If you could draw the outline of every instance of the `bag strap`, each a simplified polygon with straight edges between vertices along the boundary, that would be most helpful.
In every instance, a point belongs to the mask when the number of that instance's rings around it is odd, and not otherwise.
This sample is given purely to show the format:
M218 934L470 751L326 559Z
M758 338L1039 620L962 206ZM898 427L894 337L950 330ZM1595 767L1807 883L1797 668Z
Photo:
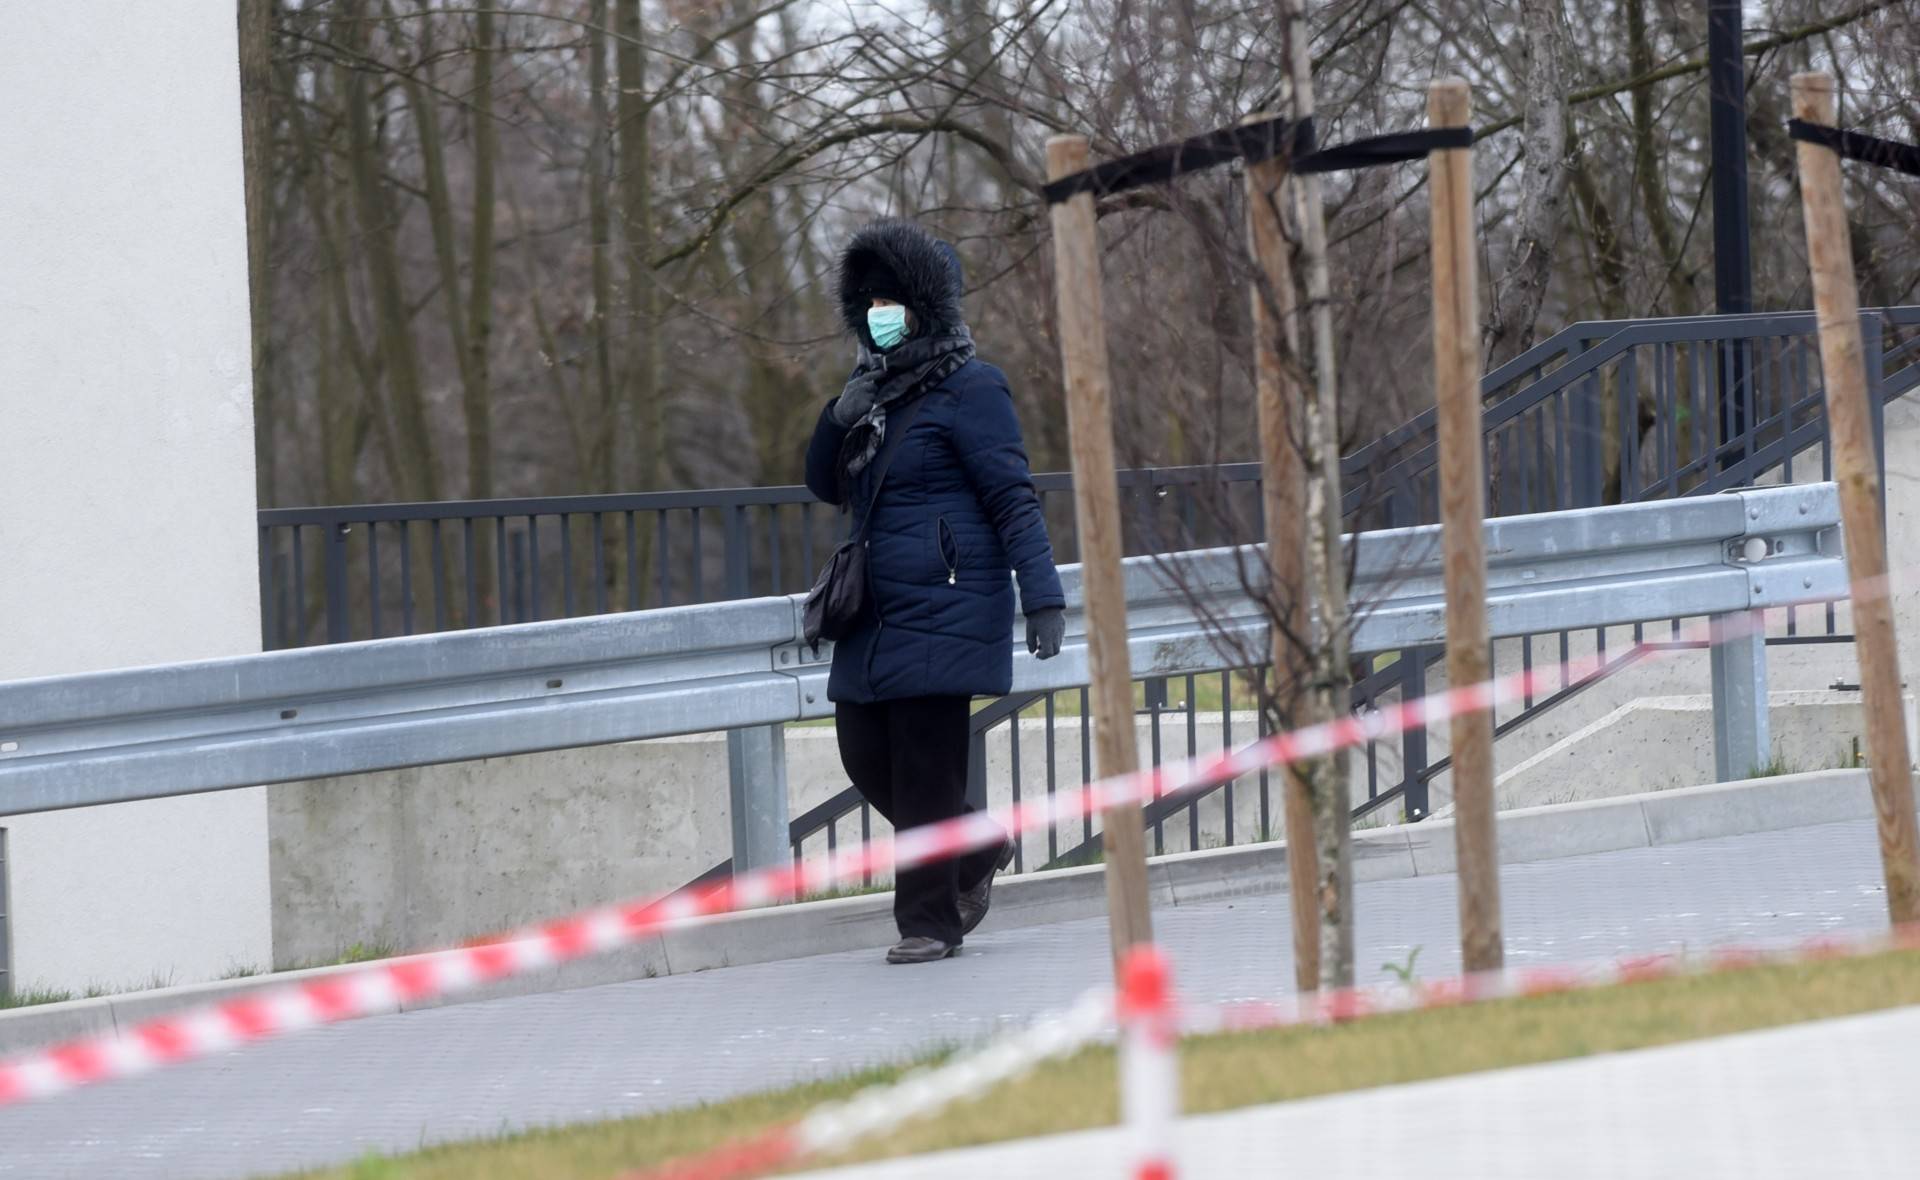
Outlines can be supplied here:
M858 539L864 540L870 530L874 511L886 476L894 458L914 420L929 395L923 392L907 401L888 416L888 435L873 465L874 476L871 495L858 534Z

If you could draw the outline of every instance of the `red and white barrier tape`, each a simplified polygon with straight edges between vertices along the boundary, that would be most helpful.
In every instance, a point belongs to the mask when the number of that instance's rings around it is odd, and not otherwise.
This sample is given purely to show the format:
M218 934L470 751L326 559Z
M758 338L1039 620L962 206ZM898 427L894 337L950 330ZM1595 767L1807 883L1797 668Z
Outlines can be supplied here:
M1703 952L1650 954L1584 964L1520 967L1429 982L1384 984L1261 1000L1185 1006L1181 1012L1181 1033L1190 1036L1295 1026L1343 1023L1375 1016L1604 988L1617 985L1867 956L1896 951L1920 951L1920 924L1869 933L1821 935L1793 942L1766 946L1728 946Z
M1115 1005L1112 993L1103 988L1086 992L1070 1009L999 1038L981 1049L937 1066L916 1070L894 1083L872 1087L845 1101L826 1104L797 1121L702 1154L627 1174L622 1180L741 1180L833 1151L844 1150L864 1139L936 1112L957 1101L982 1095L997 1085L1015 1079L1045 1061L1062 1057L1108 1035L1114 1027Z
M1204 789L1272 767L1311 758L1529 696L1548 683L1549 673L1574 681L1606 666L1603 658L1532 669L1273 736L1235 750L1090 784L1078 791L1055 794L867 841L825 865L805 862L756 870L713 885L642 901L594 908L497 941L370 964L360 970L277 987L146 1022L123 1032L95 1035L0 1063L0 1107L212 1054L253 1041L330 1022L393 1011L402 1003L464 992L491 982L626 946L685 922L775 903L867 879L876 872L928 863L997 844L1008 836L1073 821L1111 807ZM1750 633L1764 624L1727 619L1718 637ZM1877 588L1855 586L1856 598L1888 591L1885 578Z
M1155 946L1136 947L1124 964L1118 1003L1105 992L1089 992L1069 1013L1012 1036L971 1057L880 1087L749 1139L622 1177L626 1180L745 1180L887 1131L960 1099L981 1096L992 1086L1100 1038L1118 1020L1123 1123L1134 1144L1134 1180L1170 1180L1174 1175L1173 1133L1179 1115L1177 1044L1183 1037L1357 1021L1378 1016L1764 967L1862 957L1893 951L1920 951L1920 926L1871 933L1820 936L1771 946L1732 946L1695 954L1644 955L1588 964L1518 968L1412 985L1393 983L1266 1001L1175 1003L1166 956Z
M1122 961L1118 1017L1121 1033L1120 1083L1123 1119L1131 1139L1133 1180L1175 1180L1174 1137L1180 1106L1178 1049L1179 1031L1167 957L1157 947L1149 944L1132 947Z

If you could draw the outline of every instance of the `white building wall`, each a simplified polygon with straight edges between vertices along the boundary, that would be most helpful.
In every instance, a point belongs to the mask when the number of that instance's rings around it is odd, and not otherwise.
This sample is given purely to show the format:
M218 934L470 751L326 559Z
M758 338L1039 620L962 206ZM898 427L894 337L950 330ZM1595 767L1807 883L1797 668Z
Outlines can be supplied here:
M244 653L259 647L248 305L235 9L230 0L0 5L0 37L8 62L0 77L0 356L0 680ZM265 792L253 790L6 819L13 973L17 984L72 988L211 978L236 965L265 965L271 949Z

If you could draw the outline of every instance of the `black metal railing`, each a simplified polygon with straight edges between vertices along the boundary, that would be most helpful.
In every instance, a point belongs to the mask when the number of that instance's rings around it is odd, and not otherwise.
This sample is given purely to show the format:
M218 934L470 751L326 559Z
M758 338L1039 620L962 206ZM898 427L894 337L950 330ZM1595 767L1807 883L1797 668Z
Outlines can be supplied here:
M268 649L801 592L846 528L844 516L799 486L585 496L263 510L259 515L263 640ZM1128 554L1151 553L1163 525L1215 545L1245 540L1258 510L1258 465L1128 470L1119 475L1128 504ZM1059 562L1078 560L1069 474L1035 476ZM1212 516L1222 503L1235 515L1224 520ZM1209 510L1204 520L1196 509L1204 496Z
M844 527L842 516L795 487L272 510L260 513L262 616L268 648L802 591ZM1817 447L1820 479L1831 476L1814 316L1808 313L1576 323L1488 374L1482 384L1489 513L1505 515L1719 492L1774 474L1787 481L1809 477L1795 462ZM1251 542L1262 536L1257 464L1131 470L1120 474L1129 555ZM1396 527L1437 520L1437 453L1431 410L1344 457L1343 508L1348 528ZM1273 833L1269 782L1263 777L1149 816L1156 849ZM1168 682L1142 682L1141 711L1155 765L1169 748L1185 755L1206 733L1245 737L1252 713L1233 707L1232 676L1223 676L1219 702L1202 708L1193 678L1177 705ZM1041 790L1059 790L1059 719L1086 714L1078 694L1047 694L996 701L974 716L975 785L983 791L989 735L1005 727L1014 797L1025 791L1017 719L1038 716L1047 754ZM1868 310L1862 317L1876 437L1883 403L1920 386L1920 306ZM1363 818L1396 803L1410 819L1427 815L1429 786L1448 763L1428 760L1424 733L1367 746ZM1354 707L1420 696L1442 649L1428 646L1380 657L1355 683ZM819 841L836 848L842 823L871 832L872 817L849 790L792 822L796 855ZM1036 476L1059 562L1078 560L1069 475ZM1590 675L1495 719L1507 733L1638 658L1628 647ZM1831 607L1790 613L1784 642L1840 641ZM1098 847L1089 823L1076 833L1049 833L1043 864L1088 857ZM1543 644L1545 657L1563 664L1573 636L1559 631L1521 639L1521 660L1530 668ZM1089 760L1082 754L1066 778L1084 781ZM1168 723L1182 726L1170 746L1161 739ZM1662 625L1634 626L1636 644ZM1604 657L1608 635L1603 629L1591 641Z

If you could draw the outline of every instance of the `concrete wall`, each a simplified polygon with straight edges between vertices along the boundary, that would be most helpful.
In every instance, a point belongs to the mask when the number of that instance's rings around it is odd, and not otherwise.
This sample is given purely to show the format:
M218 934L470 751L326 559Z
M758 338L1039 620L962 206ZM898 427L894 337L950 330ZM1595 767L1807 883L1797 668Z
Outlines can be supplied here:
M259 632L246 260L235 18L232 3L113 3L0 6L0 39L10 54L0 85L0 373L0 680L257 651ZM236 963L262 960L270 941L264 791L246 791L0 820L8 832L12 966L18 983L73 988L212 978Z
M630 898L680 886L731 855L727 749L724 735L716 734L561 751L279 786L270 790L275 966L331 963L352 945L414 949L454 943L601 902ZM790 814L797 816L847 788L831 727L795 726L786 735ZM1019 757L1023 797L1044 795L1047 778L1044 721L1023 721ZM1057 724L1054 773L1059 790L1071 790L1081 782L1078 719L1062 717ZM987 744L990 802L1007 803L1013 791L1011 730L1003 725ZM1234 842L1245 843L1263 830L1258 775L1234 788ZM1224 792L1199 806L1199 848L1228 844ZM1161 835L1168 852L1195 847L1190 816L1183 812L1164 823ZM1187 754L1184 722L1163 719L1163 749L1170 760ZM1045 833L1033 833L1024 844L1024 868L1036 868L1051 856ZM1218 718L1197 727L1197 748L1202 752L1224 748ZM1078 844L1081 826L1061 824L1054 848L1063 853ZM860 820L853 816L840 823L836 839L849 844L861 840ZM1277 777L1270 795L1270 825L1277 836L1281 803ZM824 833L802 850L812 860L830 856ZM1137 732L1143 764L1151 751L1151 725L1143 720ZM1236 741L1255 731L1252 714L1235 715ZM1365 762L1356 762L1356 797L1366 795ZM876 814L870 830L883 835L890 827ZM1380 775L1398 781L1397 758Z
M1499 775L1494 786L1499 807L1506 809L1621 796L1693 786L1714 780L1715 760L1712 744L1712 701L1708 695L1637 699ZM1864 717L1857 691L1778 691L1770 694L1769 721L1776 772L1795 773L1853 767L1856 748L1864 756ZM1914 699L1906 698L1909 738L1913 737Z

